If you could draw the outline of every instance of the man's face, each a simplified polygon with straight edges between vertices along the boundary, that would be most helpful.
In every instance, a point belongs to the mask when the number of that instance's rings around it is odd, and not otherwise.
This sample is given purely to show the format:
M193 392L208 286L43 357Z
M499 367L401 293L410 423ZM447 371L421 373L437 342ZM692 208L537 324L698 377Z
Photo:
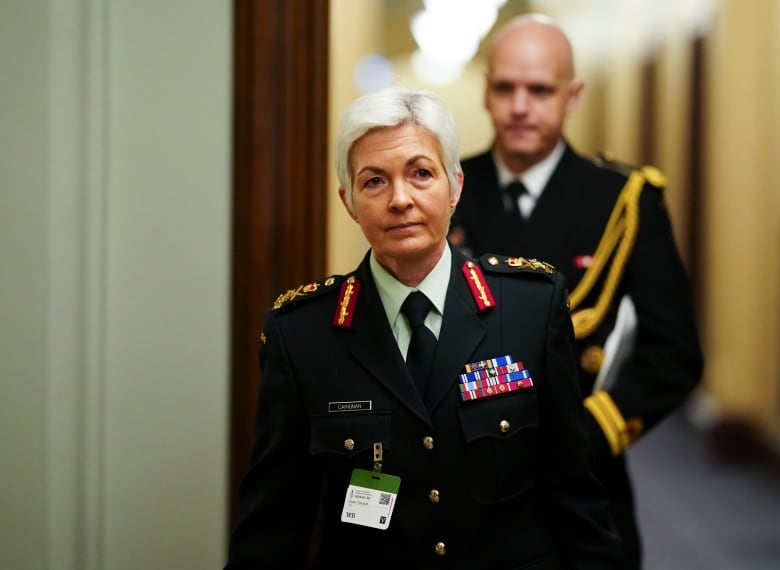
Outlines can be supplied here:
M575 107L580 86L572 81L567 64L571 61L557 49L536 38L515 35L505 38L496 48L493 55L491 69L487 76L485 104L493 122L496 146L500 156L512 170L520 172L545 158L553 149L561 137L565 118Z
M449 184L435 137L424 128L409 123L397 127L376 129L367 133L353 145L350 155L350 162L353 181L351 217L359 224L378 261L393 272L393 268L417 264L426 265L437 260L446 244L446 234L450 216L460 194L460 188L451 197ZM345 205L344 189L339 192Z

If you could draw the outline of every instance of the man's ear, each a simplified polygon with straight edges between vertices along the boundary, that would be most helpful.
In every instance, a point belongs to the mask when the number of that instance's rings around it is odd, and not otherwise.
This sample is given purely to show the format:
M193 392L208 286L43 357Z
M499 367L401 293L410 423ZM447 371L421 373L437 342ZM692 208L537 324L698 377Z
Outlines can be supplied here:
M340 186L338 190L339 196L343 205L352 219L357 222L357 217L355 213L351 210L346 200L346 192L344 188Z
M567 116L572 115L579 105L580 97L585 85L583 81L579 80L574 80L570 83L569 90L569 94L566 105L566 112Z

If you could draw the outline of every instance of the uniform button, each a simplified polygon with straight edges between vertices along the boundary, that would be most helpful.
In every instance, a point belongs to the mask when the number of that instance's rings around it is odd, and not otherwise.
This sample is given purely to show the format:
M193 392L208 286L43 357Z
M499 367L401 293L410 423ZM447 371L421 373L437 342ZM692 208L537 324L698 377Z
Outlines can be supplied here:
M433 449L434 445L434 441L432 437L430 436L425 436L423 439L423 445L425 449L429 450Z
M510 429L511 425L509 424L511 423L506 420L501 420L499 424L499 428L502 433L507 433Z
M590 374L596 374L600 369L604 360L604 351L602 347L598 346L590 346L582 352L580 360L580 365L584 371Z
M349 438L344 441L344 447L347 451L351 451L355 448L355 443L353 439Z
M445 543L441 542L439 542L434 546L436 554L442 556L446 554L446 547Z
M440 500L440 494L438 490L434 489L433 489L429 491L429 500L434 503L438 503Z

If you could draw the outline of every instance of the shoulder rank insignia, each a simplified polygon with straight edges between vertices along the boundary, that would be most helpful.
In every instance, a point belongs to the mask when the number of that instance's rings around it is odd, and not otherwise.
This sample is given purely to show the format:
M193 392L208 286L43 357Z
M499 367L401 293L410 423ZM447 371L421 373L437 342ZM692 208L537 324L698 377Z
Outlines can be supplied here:
M354 314L354 310L361 284L359 280L352 274L342 282L336 309L333 319L333 325L337 327L346 328L350 328Z
M650 165L640 166L632 165L628 163L617 161L609 152L602 152L596 158L595 163L599 166L610 169L623 175L629 177L633 171L639 171L647 183L658 188L665 188L667 184L667 178L657 167Z
M495 300L487 284L480 267L472 261L467 260L462 267L462 272L465 277L477 307L480 312L495 307Z
M631 172L637 168L629 163L618 161L609 151L598 153L594 161L597 166L611 170L627 177Z
M277 297L272 306L272 310L276 311L293 303L314 298L320 294L328 291L336 284L340 282L343 278L342 276L331 276L320 282L314 282L291 289Z
M481 263L488 269L493 271L508 272L519 270L550 275L556 272L554 266L546 262L531 258L517 257L510 257L491 254L480 257Z

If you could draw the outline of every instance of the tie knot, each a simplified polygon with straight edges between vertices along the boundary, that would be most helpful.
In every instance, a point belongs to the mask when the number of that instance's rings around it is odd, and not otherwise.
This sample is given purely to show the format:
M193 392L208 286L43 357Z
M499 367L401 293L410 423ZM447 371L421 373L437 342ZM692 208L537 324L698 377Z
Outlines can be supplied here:
M527 188L526 188L522 182L518 181L514 181L506 186L505 190L512 198L516 200L522 195L528 192Z
M426 295L420 291L414 291L408 295L402 305L401 310L409 320L410 325L413 329L423 324L426 317L432 306L432 302L428 299Z

